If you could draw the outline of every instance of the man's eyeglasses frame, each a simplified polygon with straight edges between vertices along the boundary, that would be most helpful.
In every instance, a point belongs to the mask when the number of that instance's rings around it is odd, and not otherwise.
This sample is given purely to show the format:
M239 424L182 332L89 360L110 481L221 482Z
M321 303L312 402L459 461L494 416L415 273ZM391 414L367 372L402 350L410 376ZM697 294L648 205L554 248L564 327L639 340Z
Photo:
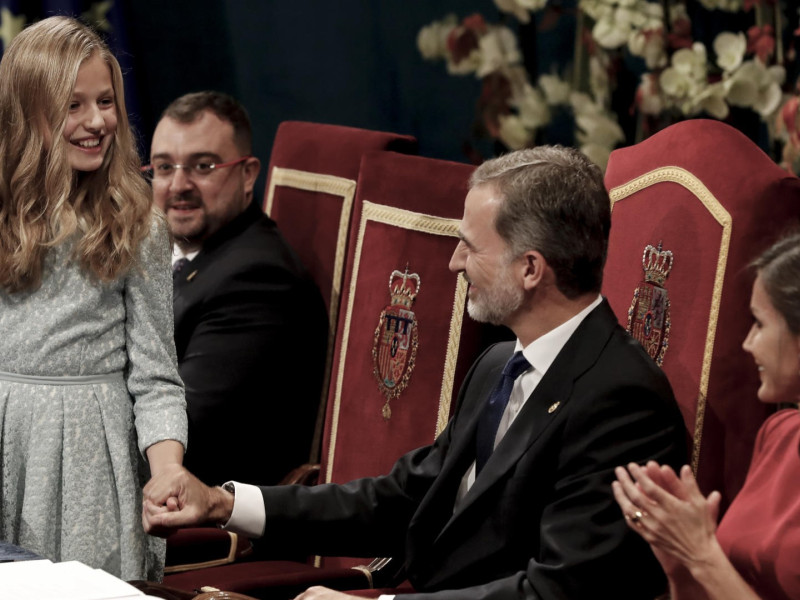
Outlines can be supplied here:
M162 172L158 176L159 171L154 164L147 164L139 169L153 180L166 181L174 177L179 169L183 169L187 177L191 178L195 176L205 177L220 169L233 166L252 158L252 155L247 155L231 161L223 163L216 163L199 161L193 164L163 163L158 166L169 166L171 171L167 174ZM200 166L204 170L199 170Z

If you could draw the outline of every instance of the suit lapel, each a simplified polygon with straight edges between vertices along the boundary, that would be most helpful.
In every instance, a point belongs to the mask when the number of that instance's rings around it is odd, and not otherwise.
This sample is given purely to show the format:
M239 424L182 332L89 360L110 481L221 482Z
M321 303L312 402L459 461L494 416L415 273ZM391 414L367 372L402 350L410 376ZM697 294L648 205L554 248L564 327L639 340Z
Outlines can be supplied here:
M215 251L228 241L237 237L253 223L265 217L257 204L251 203L247 209L205 241L200 251L194 259L184 266L180 272L173 277L173 301L176 318L182 313L186 303L186 296L192 283L201 279L206 269L213 261L216 254Z
M574 381L595 363L617 324L616 319L605 298L600 305L587 316L567 342L533 392L486 464L480 475L439 536L466 514L481 496L498 483L501 479L545 432L567 406L571 396ZM470 453L474 460L475 432L483 403L473 416L468 435L452 448L453 453ZM460 476L464 475L471 461L463 466ZM499 377L502 367L501 363L495 378ZM464 462L456 459L453 464Z
M475 407L470 414L465 415L465 424L460 428L458 436L449 450L448 455L450 459L445 461L441 475L436 479L436 484L449 488L453 487L453 479L457 490L464 475L471 464L475 459L475 442L477 427L485 405L491 393L502 373L503 367L513 352L514 344L510 342L498 347L492 358L493 363L481 376L481 380L472 383L469 396L464 401Z
M513 341L495 345L483 356L474 367L475 371L462 391L456 415L448 426L448 433L453 436L440 470L431 487L422 499L409 528L410 535L418 540L424 539L429 541L418 546L423 547L430 547L433 541L452 517L457 493L462 479L470 465L475 459L475 436L478 419L486 401L514 347Z

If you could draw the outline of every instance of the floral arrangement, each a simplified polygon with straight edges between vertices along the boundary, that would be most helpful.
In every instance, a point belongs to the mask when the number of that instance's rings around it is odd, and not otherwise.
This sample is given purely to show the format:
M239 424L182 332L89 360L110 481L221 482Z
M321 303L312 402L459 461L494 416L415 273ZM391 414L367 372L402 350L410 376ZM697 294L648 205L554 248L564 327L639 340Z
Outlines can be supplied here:
M612 149L627 138L611 105L618 73L632 62L640 65L638 89L629 103L636 115L635 143L669 123L683 118L703 116L724 120L731 116L731 107L752 111L766 126L770 141L782 147L780 164L796 172L800 166L800 124L797 119L800 102L796 86L787 92L787 66L797 62L794 42L800 31L789 31L779 0L698 0L691 6L679 1L619 0L577 0L577 4L563 5L556 0L493 0L502 15L512 15L523 25L539 12L541 24L571 13L576 20L575 54L563 77L554 71L533 78L523 62L516 33L505 24L490 24L478 13L461 19L451 14L420 29L417 45L424 59L445 61L448 73L455 75L473 74L482 80L482 91L477 106L484 132L512 150L535 144L555 112L567 110L573 116L575 144L595 162L604 167ZM688 9L749 14L752 25L745 31L723 31L715 35L709 46L694 38ZM784 35L790 40L788 51L784 49Z

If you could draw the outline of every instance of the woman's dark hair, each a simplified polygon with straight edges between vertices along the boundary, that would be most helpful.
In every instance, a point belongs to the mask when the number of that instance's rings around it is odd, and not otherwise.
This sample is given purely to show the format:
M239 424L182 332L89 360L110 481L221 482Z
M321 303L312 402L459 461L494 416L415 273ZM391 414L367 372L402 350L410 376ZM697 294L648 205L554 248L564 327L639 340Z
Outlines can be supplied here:
M800 231L795 231L776 242L751 264L755 268L774 307L785 319L791 333L796 336L800 334Z

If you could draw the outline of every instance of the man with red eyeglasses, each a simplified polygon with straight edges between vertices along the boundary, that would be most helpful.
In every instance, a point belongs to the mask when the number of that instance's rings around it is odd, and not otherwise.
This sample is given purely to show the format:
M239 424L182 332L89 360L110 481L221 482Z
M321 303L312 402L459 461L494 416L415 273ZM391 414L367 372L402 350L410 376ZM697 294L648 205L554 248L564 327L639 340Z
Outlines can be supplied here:
M250 121L244 108L229 95L208 91L184 95L167 106L154 132L149 165L142 170L150 174L155 203L163 210L175 242L173 250L175 339L181 377L185 383L190 437L184 465L208 485L221 484L232 477L250 483L278 482L288 471L308 460L324 370L327 319L320 293L274 223L253 200L253 188L261 163L252 154Z

